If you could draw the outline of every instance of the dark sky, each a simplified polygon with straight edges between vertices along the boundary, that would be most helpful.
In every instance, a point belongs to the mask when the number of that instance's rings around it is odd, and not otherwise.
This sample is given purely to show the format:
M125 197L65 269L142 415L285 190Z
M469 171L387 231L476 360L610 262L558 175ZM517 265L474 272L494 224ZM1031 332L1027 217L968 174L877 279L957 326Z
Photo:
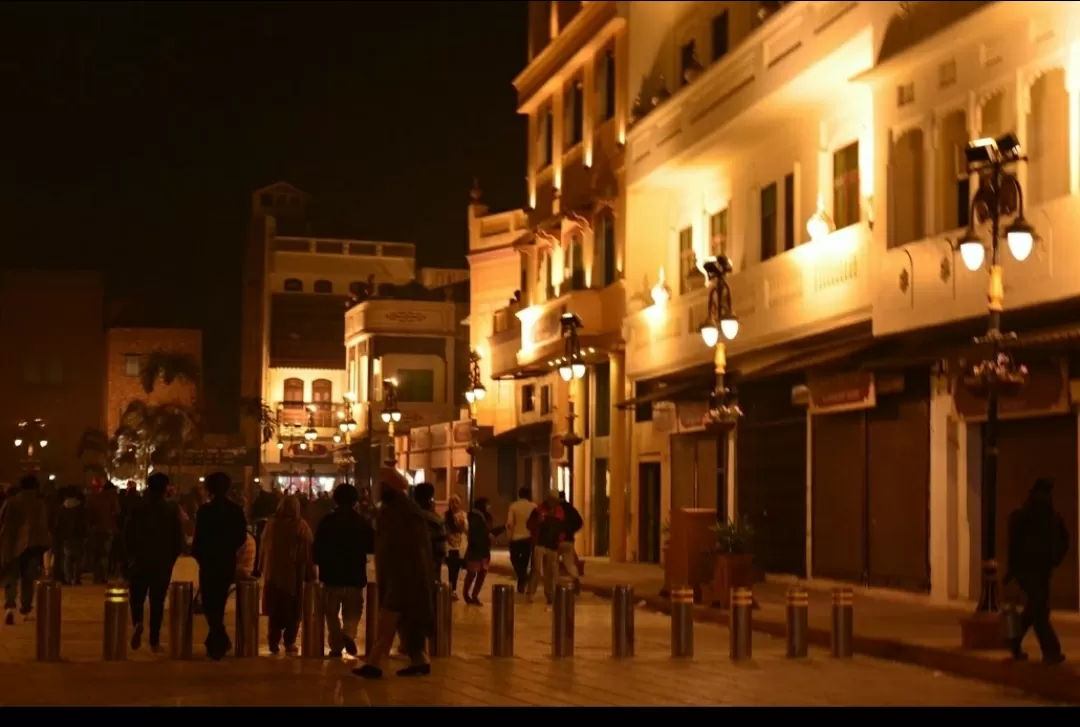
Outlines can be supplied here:
M478 176L492 209L521 206L524 196L525 121L516 114L512 80L526 61L526 2L231 2L50 3L19 2L0 5L0 109L5 141L0 170L0 265L98 268L107 271L112 294L138 288L169 291L143 306L149 322L185 322L205 329L207 393L229 395L237 386L240 263L251 191L278 180L289 181L313 195L329 216L361 238L417 242L421 264L464 266L466 204L473 175Z

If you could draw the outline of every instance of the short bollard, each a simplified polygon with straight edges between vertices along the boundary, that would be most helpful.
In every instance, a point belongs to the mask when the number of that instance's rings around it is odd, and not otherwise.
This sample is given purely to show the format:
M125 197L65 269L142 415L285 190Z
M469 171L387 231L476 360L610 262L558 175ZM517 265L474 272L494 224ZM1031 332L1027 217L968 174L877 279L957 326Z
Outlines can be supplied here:
M325 654L325 589L322 583L314 581L304 583L303 600L301 646L301 657L322 659Z
M237 581L236 588L236 599L235 656L245 658L252 658L258 656L259 631L259 582L252 580Z
M786 620L786 658L802 659L808 657L808 613L809 595L807 589L800 587L791 587L787 593Z
M60 582L50 580L38 580L35 587L38 616L36 627L36 657L38 661L54 662L60 660L61 618L62 590Z
M851 658L853 654L853 592L850 587L833 588L832 621L831 648L832 656L836 658Z
M377 584L373 582L369 582L366 587L365 592L365 642L364 655L367 656L375 642L377 637L378 615L379 611L378 596L378 588Z
M492 618L491 655L495 658L512 658L514 654L514 590L509 584L498 584L493 587L492 596Z
M452 625L453 621L451 589L449 585L441 582L435 584L435 625L434 632L430 639L429 652L432 657L439 658L447 658L451 656L452 640Z
M168 625L169 655L171 659L182 660L191 659L193 654L193 611L192 607L194 587L192 582L182 581L170 583L169 598L169 621Z
M730 649L730 660L735 661L749 660L752 656L752 620L753 598L751 590L747 588L733 588L731 594L731 603L729 627Z
M129 591L124 588L108 588L105 593L104 614L103 649L103 661L121 661L126 659L128 643L129 603Z
M572 579L566 578L560 578L555 587L552 613L553 617L552 626L552 658L563 658L572 657L574 650L574 628L575 604L574 583Z
M626 585L616 585L613 591L612 604L612 658L626 658L634 656L634 592L632 586Z
M685 587L672 588L670 595L671 603L671 657L676 658L691 658L694 654L694 613L693 590Z

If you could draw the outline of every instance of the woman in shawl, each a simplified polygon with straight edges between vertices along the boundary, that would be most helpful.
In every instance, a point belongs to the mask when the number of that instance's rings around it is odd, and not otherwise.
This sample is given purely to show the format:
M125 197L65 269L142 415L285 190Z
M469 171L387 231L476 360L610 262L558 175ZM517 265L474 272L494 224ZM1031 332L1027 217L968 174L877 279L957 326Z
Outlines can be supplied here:
M283 636L286 653L296 653L296 640L300 625L303 584L313 579L312 551L313 537L310 528L300 515L300 504L296 496L292 495L282 498L276 513L269 521L264 531L260 567L263 580L263 606L269 620L268 637L271 654L277 654Z
M458 601L457 589L460 571L464 565L464 557L466 546L467 516L462 506L461 497L455 494L450 497L448 510L445 517L445 522L447 534L447 557L446 561L449 581L451 588L452 600Z

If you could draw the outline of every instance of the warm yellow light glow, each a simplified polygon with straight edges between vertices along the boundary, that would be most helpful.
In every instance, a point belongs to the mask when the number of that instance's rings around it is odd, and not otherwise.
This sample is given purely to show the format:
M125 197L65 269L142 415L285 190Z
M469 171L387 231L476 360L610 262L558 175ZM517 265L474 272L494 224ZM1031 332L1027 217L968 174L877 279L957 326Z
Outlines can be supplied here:
M39 443L40 447L45 448L48 444L48 440L42 439Z
M390 377L386 379L386 382L390 384L391 386L396 387L399 385L399 380L395 377Z
M707 324L701 328L700 332L705 345L710 348L716 345L719 339L720 331L715 325Z
M343 395L345 399L350 402L357 402L357 395L353 392L348 392Z
M824 203L823 198L819 195L817 202L817 208L815 212L808 220L806 226L807 232L812 242L819 242L825 240L831 233L835 231L835 226L831 218L824 209Z
M23 440L19 438L16 438L14 442L14 446L18 447L22 446Z
M521 351L525 353L531 352L535 346L534 331L534 327L537 321L541 317L542 309L538 306L530 306L515 313L520 322L522 331L521 338Z
M651 297L655 305L660 306L664 305L670 298L670 290L666 283L664 267L660 266L658 274L658 281L651 291Z
M968 270L973 272L978 270L982 267L985 256L985 249L983 243L979 240L964 240L959 247L960 255L965 266Z
M720 325L720 329L725 339L729 340L733 340L737 337L739 330L739 322L735 317L721 318Z
M1032 250L1034 239L1032 233L1026 230L1010 230L1007 235L1007 240L1010 251L1015 259L1019 262L1025 261L1029 256Z

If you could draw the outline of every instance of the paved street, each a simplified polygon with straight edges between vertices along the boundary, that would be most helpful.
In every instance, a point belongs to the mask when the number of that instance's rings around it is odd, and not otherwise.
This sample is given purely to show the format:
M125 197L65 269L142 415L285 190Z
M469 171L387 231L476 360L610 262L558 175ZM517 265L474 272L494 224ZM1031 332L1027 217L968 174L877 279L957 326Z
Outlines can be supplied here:
M628 661L610 659L610 604L596 596L582 595L577 612L577 648L575 658L557 662L550 659L550 613L542 603L516 605L516 659L502 661L489 658L489 610L455 604L454 657L436 662L432 678L411 680L391 676L374 684L351 676L352 660L313 660L265 655L247 660L173 662L142 649L124 663L100 662L102 597L100 586L65 590L63 654L66 664L33 663L34 623L0 628L0 681L8 687L0 695L0 705L564 705L1031 705L1045 703L999 687L940 674L914 667L862 657L840 663L817 651L802 664L784 659L782 641L755 634L753 662L736 665L727 660L727 631L713 624L697 624L695 659L675 662L668 655L670 620L665 616L639 609L636 615L637 655ZM202 623L196 622L196 653L201 655Z

